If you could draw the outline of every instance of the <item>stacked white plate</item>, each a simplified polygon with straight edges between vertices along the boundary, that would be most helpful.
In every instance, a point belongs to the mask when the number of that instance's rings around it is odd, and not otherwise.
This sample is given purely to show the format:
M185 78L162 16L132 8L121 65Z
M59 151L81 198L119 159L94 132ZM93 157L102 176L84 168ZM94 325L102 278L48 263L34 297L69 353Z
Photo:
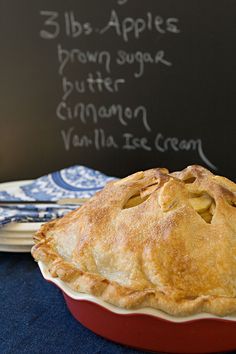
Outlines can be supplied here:
M12 196L14 200L35 200L39 199L44 200L52 199L56 196L59 200L68 198L89 198L97 191L101 189L109 180L113 180L115 178L106 176L98 171L79 165L75 165L44 176L36 180L16 181L4 183L0 183L0 191L1 199L6 201L7 197L11 200ZM0 228L0 251L17 252L29 252L33 244L33 235L39 228L41 223L25 222L27 223L13 223ZM49 217L61 216L67 212L78 207L79 205L72 207L60 207L56 206L54 213L50 214L50 210L45 210L45 205L38 208L36 214L32 213L35 209L29 207L29 220L46 220L41 218L48 214ZM2 209L2 220L7 217L14 219L14 215L16 216L18 210L14 212L14 207ZM19 188L28 184L30 184L29 188ZM28 208L24 207L25 215ZM37 219L33 217L36 215Z
M33 235L40 227L41 223L12 223L0 228L0 251L11 252L30 252L33 245ZM15 181L17 182L12 182L0 184L0 190L10 191L13 188L29 183L31 181Z
M33 245L33 234L37 231L41 224L39 223L12 223L7 225L0 229L0 251L11 252L30 252Z

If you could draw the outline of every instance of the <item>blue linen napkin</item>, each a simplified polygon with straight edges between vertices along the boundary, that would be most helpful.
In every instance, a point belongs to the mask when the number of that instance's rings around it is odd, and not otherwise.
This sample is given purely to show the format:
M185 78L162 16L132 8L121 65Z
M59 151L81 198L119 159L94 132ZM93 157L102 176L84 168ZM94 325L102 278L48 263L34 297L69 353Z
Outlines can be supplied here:
M28 184L5 191L0 191L0 202L5 200L10 201L56 201L63 198L85 198L90 197L95 193L103 188L107 182L114 179L114 177L109 177L100 172L84 166L78 165L77 165L57 171L34 180ZM69 211L79 207L75 205L67 205L63 206L55 204L56 205L29 205L26 204L22 205L0 206L0 227L11 222L44 222L64 215Z

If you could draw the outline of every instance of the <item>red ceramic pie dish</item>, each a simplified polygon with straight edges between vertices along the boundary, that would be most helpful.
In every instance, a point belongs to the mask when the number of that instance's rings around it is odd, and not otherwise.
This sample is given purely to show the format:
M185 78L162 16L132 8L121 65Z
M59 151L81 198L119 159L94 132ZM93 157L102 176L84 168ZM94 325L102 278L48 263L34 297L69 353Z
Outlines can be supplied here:
M44 278L58 286L62 292L69 310L76 319L86 327L99 335L118 343L144 350L156 352L183 353L209 353L227 351L236 349L236 316L221 317L205 314L200 314L192 316L179 318L174 317L157 310L145 308L145 309L132 310L120 309L93 296L72 291L67 285L57 278L52 278L43 264L39 261L39 266Z

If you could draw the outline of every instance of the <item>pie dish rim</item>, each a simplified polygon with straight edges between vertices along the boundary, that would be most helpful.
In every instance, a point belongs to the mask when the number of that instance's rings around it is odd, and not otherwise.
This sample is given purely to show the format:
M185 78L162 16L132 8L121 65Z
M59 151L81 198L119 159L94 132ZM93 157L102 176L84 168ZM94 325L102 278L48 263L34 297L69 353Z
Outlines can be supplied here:
M72 289L62 280L58 277L56 278L52 276L48 270L46 265L42 261L38 261L38 265L41 273L44 279L52 283L57 286L60 290L72 299L79 301L88 301L96 304L100 306L113 313L121 315L145 315L155 317L162 320L174 323L184 323L189 322L189 323L202 320L210 320L236 322L236 313L226 316L218 316L213 314L207 313L196 313L192 315L182 316L174 316L157 309L149 307L140 308L134 309L128 309L116 306L93 295L76 291Z

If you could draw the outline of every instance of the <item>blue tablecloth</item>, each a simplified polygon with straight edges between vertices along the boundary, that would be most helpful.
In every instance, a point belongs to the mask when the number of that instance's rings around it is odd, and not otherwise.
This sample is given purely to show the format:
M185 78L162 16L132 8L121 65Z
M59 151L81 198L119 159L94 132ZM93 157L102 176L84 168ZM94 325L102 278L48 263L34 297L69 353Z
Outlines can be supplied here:
M91 354L89 353L98 354L127 354L144 353L144 352L131 349L125 347L111 342L100 337L90 331L74 319L67 309L61 293L54 285L48 283L43 279L36 263L32 258L30 254L6 253L0 252L0 354L20 354L24 353L31 354Z
M69 312L66 306L61 292L54 285L50 284L43 279L36 263L32 258L30 254L6 253L0 252L0 354L141 354L146 352L128 348L124 346L113 343L95 334L76 321Z

